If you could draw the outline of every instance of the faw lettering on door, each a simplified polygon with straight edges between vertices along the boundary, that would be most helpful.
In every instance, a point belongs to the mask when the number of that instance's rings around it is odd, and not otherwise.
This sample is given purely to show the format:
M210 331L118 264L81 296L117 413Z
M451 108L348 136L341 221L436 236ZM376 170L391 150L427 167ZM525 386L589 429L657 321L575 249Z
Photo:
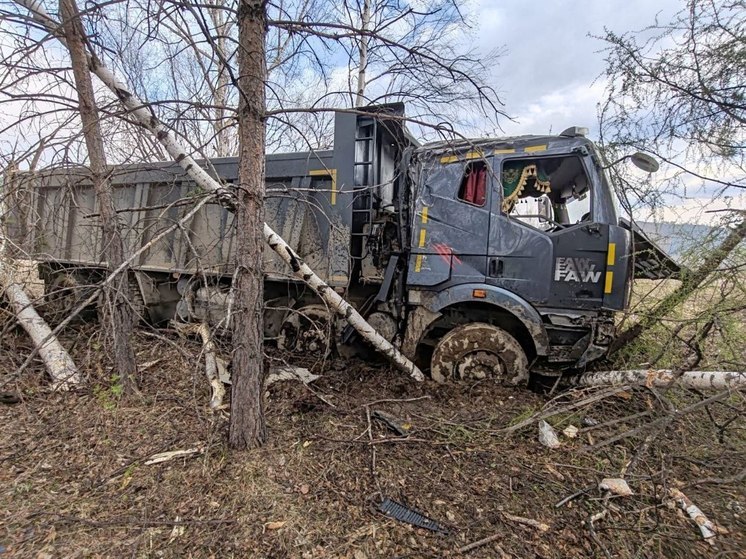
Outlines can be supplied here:
M562 257L557 257L555 264L555 272L554 279L555 281L595 283L599 282L601 275L601 271L596 271L597 265L588 258Z

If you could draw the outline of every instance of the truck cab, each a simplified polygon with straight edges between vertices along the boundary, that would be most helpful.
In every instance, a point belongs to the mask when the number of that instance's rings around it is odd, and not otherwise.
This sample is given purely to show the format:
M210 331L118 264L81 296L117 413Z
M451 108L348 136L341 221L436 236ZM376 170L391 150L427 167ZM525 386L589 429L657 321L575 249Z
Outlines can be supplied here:
M568 369L579 368L605 354L614 334L613 312L626 308L633 272L633 232L620 224L614 197L595 146L579 128L571 128L556 136L529 136L427 144L415 150L410 221L411 233L406 280L410 309L404 350L418 358L437 380L465 376L484 377L498 370L512 382L526 381L529 369L552 375Z

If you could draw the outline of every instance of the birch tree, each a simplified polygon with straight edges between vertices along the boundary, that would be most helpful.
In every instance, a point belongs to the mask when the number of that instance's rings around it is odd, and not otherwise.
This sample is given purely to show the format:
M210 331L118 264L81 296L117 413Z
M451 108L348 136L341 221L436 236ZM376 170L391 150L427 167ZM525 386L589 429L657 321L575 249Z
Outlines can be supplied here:
M746 50L743 39L746 30L744 2L725 3L714 0L689 0L682 3L682 9L667 22L656 22L641 31L619 34L608 31L601 38L606 46L606 75L609 84L600 115L603 146L612 161L634 150L649 151L664 163L659 173L642 181L628 165L612 165L610 169L623 205L634 219L642 215L664 215L671 221L674 207L688 202L687 198L700 198L702 216L713 226L709 234L700 233L690 241L687 266L680 285L659 295L654 287L634 309L635 321L625 321L613 347L616 360L646 361L653 366L673 353L674 365L703 358L700 346L705 346L705 337L717 335L721 348L717 351L724 367L743 366L746 356L734 347L742 346L744 241L745 229L741 202L746 185ZM706 214L714 202L730 204L734 211Z

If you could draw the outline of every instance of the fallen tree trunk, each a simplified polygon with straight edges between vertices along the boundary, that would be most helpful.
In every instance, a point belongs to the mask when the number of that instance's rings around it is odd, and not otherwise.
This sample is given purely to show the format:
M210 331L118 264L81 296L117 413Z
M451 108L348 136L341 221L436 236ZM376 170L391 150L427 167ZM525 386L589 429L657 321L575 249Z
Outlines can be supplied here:
M90 70L113 92L139 124L154 134L157 139L172 157L199 187L214 194L222 205L231 209L235 208L235 194L231 189L215 180L192 158L170 130L155 115L146 104L135 95L126 84L121 81L93 53L88 53L88 65ZM308 284L331 309L349 322L372 346L391 360L402 370L418 381L424 380L424 376L417 366L381 335L346 301L311 270L286 242L265 223L264 228L265 241L292 269L295 275ZM39 0L15 0L16 3L31 12L33 19L64 44L64 37L59 31L61 25L48 14Z
M741 242L746 236L746 219L742 219L738 224L727 236L719 246L707 255L699 269L685 275L680 286L670 294L665 297L643 316L639 321L620 333L613 342L609 351L610 356L637 339L647 330L671 313L677 306L685 301L719 267L728 256Z
M67 390L81 384L81 377L73 360L51 331L45 320L35 310L30 299L21 286L9 280L5 268L6 264L2 264L3 281L5 294L13 310L18 321L33 341L44 364L53 381L53 390Z
M683 373L668 369L643 369L639 370L621 370L592 372L584 374L578 378L577 384L581 386L593 386L629 384L636 384L651 387L665 387L674 382L686 387L698 389L715 389L720 390L731 387L746 386L746 372L706 371L687 371Z
M220 377L220 368L216 349L207 323L180 323L172 321L171 326L181 335L199 335L203 344L203 351L205 359L205 373L212 390L212 394L209 406L213 410L222 408L225 394L225 389L222 381Z
M31 338L47 370L53 381L52 387L56 390L67 390L81 384L81 377L74 362L60 342L52 333L46 321L38 314L23 287L14 281L12 259L6 256L6 245L7 239L4 221L6 212L4 195L0 205L0 218L4 222L0 226L0 281L6 297L9 302L18 322ZM9 171L8 176L13 176Z
M194 207L177 222L166 228L131 255L117 268L108 275L105 280L98 285L98 289L94 289L91 294L68 314L49 334L45 341L53 337L62 330L78 315L98 298L99 294L99 290L110 284L138 258L153 246L172 232L186 223L195 216L200 209L207 203L208 198L204 198L196 203ZM18 376L25 370L39 352L38 345L26 358L22 365L18 367L13 376ZM0 381L0 388L4 387L12 378Z

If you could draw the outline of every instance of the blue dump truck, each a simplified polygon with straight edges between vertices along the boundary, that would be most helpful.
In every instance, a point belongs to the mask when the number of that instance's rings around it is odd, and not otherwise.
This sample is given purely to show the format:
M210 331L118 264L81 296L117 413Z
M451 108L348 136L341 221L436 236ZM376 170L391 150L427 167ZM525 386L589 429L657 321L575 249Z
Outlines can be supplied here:
M680 268L630 223L621 219L599 154L582 129L571 128L558 135L468 140L420 144L406 131L403 106L395 104L358 111L336 112L333 149L266 156L266 220L321 277L357 307L369 322L437 380L496 377L502 382L523 383L532 370L549 376L582 367L605 354L614 336L614 313L627 307L632 277L675 277ZM95 194L85 168L68 168L19 175L13 199L17 201L9 229L16 245L39 262L50 309L79 300L105 275ZM153 245L131 264L129 299L143 317L155 323L176 319L225 325L230 315L235 230L233 214L211 202L190 220ZM271 250L265 250L265 336L286 350L307 352L348 351L361 344L353 330L331 314ZM130 255L185 215L202 194L174 162L111 167L115 201ZM203 162L208 171L228 185L237 182L237 158L222 158Z

